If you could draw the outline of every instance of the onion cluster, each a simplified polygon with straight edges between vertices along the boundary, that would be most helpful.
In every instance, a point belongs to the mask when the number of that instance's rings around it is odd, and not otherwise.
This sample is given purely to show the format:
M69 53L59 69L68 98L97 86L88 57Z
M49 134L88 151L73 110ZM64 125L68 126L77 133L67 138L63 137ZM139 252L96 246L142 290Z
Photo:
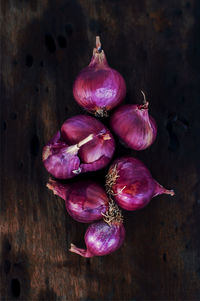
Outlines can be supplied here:
M50 178L47 187L56 195L62 198L65 202L66 211L76 221L90 224L85 234L86 249L77 248L73 243L69 251L85 257L101 256L109 254L115 251L122 245L125 238L125 231L122 213L119 208L132 211L145 207L153 197L162 194L174 195L174 191L166 189L155 180L145 165L137 159L129 156L116 159L110 166L106 178L105 189L100 185L92 180L80 180L73 182L60 181L76 177L80 174L105 168L110 162L115 150L115 141L108 128L94 117L86 115L77 115L66 120L51 140L44 146L42 156L43 163L46 169L55 179ZM96 44L90 64L80 72L74 83L73 94L76 101L87 111L97 117L104 117L108 115L108 111L119 105L126 96L126 84L120 73L109 67L104 52L101 48L100 38L96 36ZM122 105L111 115L110 126L114 133L129 147L138 151L148 148L155 141L157 133L157 126L155 120L148 114L148 105L143 91L144 104Z

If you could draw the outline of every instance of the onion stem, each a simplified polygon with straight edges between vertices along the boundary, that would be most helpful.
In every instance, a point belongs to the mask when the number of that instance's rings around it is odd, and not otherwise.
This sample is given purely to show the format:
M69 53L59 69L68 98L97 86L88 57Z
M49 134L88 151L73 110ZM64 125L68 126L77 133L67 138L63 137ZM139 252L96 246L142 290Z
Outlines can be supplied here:
M80 255L84 257L91 257L95 256L88 250L86 250L79 248L78 248L73 244L71 242L71 245L69 251Z
M174 196L175 194L174 190L172 190L164 189L163 192L164 194L168 194L169 195Z
M143 96L144 100L143 98L143 105L139 105L139 109L148 109L149 102L146 100L146 96L144 92L141 90L141 92Z
M89 136L80 141L77 145L78 149L79 148L85 144L90 141L95 137L93 136L95 135L91 134Z
M91 134L76 144L74 145L72 145L68 147L66 152L70 154L75 155L77 154L81 146L82 146L90 141L95 137L93 136L95 135Z
M99 53L101 52L101 47L100 36L96 36L96 48Z
M145 93L141 90L141 92L144 98L144 104L148 103L147 102Z
M169 190L165 188L156 181L155 180L156 185L154 193L154 197L161 194L167 194L172 196L176 195L175 194L174 190Z

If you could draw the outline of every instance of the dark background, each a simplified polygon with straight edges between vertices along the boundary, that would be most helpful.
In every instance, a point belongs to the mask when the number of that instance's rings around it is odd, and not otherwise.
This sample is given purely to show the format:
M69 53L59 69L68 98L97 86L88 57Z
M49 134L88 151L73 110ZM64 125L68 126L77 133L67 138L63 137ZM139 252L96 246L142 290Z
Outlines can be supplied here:
M200 300L200 231L199 161L200 148L199 137L200 121L199 117L200 107L200 0L170 0L166 1L146 0L29 0L1 0L1 181L1 200L0 205L1 235L0 240L1 254L0 265L1 271L0 300L77 300L81 301L98 300ZM73 99L72 86L78 71L89 63L97 34L101 35L102 45L110 65L124 76L127 86L126 103L142 103L142 96L139 90L144 90L150 103L150 113L156 119L158 126L158 138L152 147L142 152L134 152L118 144L115 156L130 154L140 159L147 165L155 179L168 188L174 188L176 197L158 196L142 211L124 213L127 234L124 245L116 252L108 256L86 259L67 251L71 242L84 247L83 237L87 225L76 223L66 214L64 202L49 191L45 186L49 176L43 166L41 160L42 147L60 127L66 118L84 112ZM105 169L92 176L104 182Z

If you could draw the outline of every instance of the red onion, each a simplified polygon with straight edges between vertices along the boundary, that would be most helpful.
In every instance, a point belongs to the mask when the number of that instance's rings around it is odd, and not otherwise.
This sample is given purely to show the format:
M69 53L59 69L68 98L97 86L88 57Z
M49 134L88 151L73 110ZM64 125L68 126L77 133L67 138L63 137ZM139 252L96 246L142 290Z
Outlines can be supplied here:
M50 179L47 185L48 188L53 191L54 194L59 196L65 200L66 208L70 216L75 220L79 222L87 223L102 219L104 215L108 209L108 199L106 194L103 188L98 184L94 182L90 181L80 181L75 183L69 184L64 184L54 180Z
M148 114L148 103L143 92L144 98L144 105L125 105L118 108L114 113L111 118L111 127L115 133L117 135L131 148L135 150L143 150L147 148L155 141L157 133L157 128L155 120Z
M118 205L124 209L129 210L135 210L140 209L147 205L153 197L162 194L167 194L174 195L174 191L166 189L155 181L152 177L149 171L142 162L132 157L125 157L118 159L112 164L106 177L106 183L107 191L115 200Z
M64 179L73 177L79 171L80 161L77 155L78 151L74 154L70 152L70 149L68 145L63 140L61 137L60 131L58 131L56 135L51 139L43 149L43 152L42 157L44 165L48 172L57 178Z
M93 139L89 142L81 147L78 155L83 164L80 165L81 169L81 172L94 171L104 167L109 163L111 159L115 149L115 145L113 136L107 128L99 121L93 117L84 115L79 115L68 119L64 123L61 129L62 137L70 144L75 144L92 134L94 135Z
M103 256L111 253L117 250L122 244L124 240L125 236L125 230L123 225L121 213L116 205L112 201L109 205L109 209L104 216L105 217L104 221L97 222L90 225L85 233L85 237L86 249L77 248L74 244L71 244L71 247L69 251L76 253L84 257Z
M80 72L76 79L74 83L73 90L73 94L75 99L79 104L81 106L88 111L91 112L100 117L107 116L107 111L110 110L116 106L121 103L125 96L126 92L126 85L124 80L120 73L113 69L109 67L106 58L104 51L101 48L100 38L96 36L96 47L93 51L93 56L89 65Z
M78 156L78 152L81 146L89 141L93 139L93 135L89 135L87 138L75 145L70 146L64 142L61 135L59 130L56 135L48 143L48 144L44 147L42 157L44 165L48 172L57 178L63 179L72 178L77 174L81 173L80 160Z
M62 179L71 178L80 173L97 170L106 166L111 159L114 152L115 146L114 139L110 132L101 122L90 116L79 115L66 120L61 129L61 133L59 132L50 140L43 150L43 162L48 172L57 178Z

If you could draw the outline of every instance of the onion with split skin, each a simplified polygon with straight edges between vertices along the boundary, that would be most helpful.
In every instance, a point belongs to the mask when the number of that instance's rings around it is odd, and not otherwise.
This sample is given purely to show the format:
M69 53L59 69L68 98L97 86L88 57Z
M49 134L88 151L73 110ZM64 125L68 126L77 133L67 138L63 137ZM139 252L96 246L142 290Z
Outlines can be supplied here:
M165 188L154 180L151 175L149 171L143 163L137 159L130 157L123 157L114 161L114 162L110 167L108 173L106 177L106 188L108 193L116 202L123 209L132 211L140 209L146 206L150 201L154 197L161 194L168 194L172 196L174 195L174 191L165 189Z
M81 165L82 171L93 171L106 166L110 161L114 152L115 148L115 144L114 139L111 133L100 121L93 117L85 115L78 115L71 118L67 119L64 123L61 128L61 132L64 139L70 144L75 144L92 133L94 136L92 140L88 143L83 145L80 149L79 153L79 157L82 163Z
M101 122L90 116L78 115L66 120L61 128L53 138L48 143L43 150L43 162L45 167L50 174L59 179L68 179L85 172L98 170L106 166L110 161L113 155L115 148L114 138L110 132Z
M73 94L75 99L83 108L99 117L106 117L109 110L111 110L122 102L126 94L126 86L125 82L123 78L119 72L109 67L106 58L104 51L101 48L100 38L98 35L96 38L96 47L93 51L93 55L90 64L79 73L74 83L73 88Z
M93 139L93 135L90 135L81 141L77 144L69 146L63 139L59 130L56 135L52 138L44 148L42 156L44 165L48 172L55 177L61 179L68 179L73 177L78 174L82 171L80 166L81 164L80 160L78 156L78 152L81 146L89 141Z

